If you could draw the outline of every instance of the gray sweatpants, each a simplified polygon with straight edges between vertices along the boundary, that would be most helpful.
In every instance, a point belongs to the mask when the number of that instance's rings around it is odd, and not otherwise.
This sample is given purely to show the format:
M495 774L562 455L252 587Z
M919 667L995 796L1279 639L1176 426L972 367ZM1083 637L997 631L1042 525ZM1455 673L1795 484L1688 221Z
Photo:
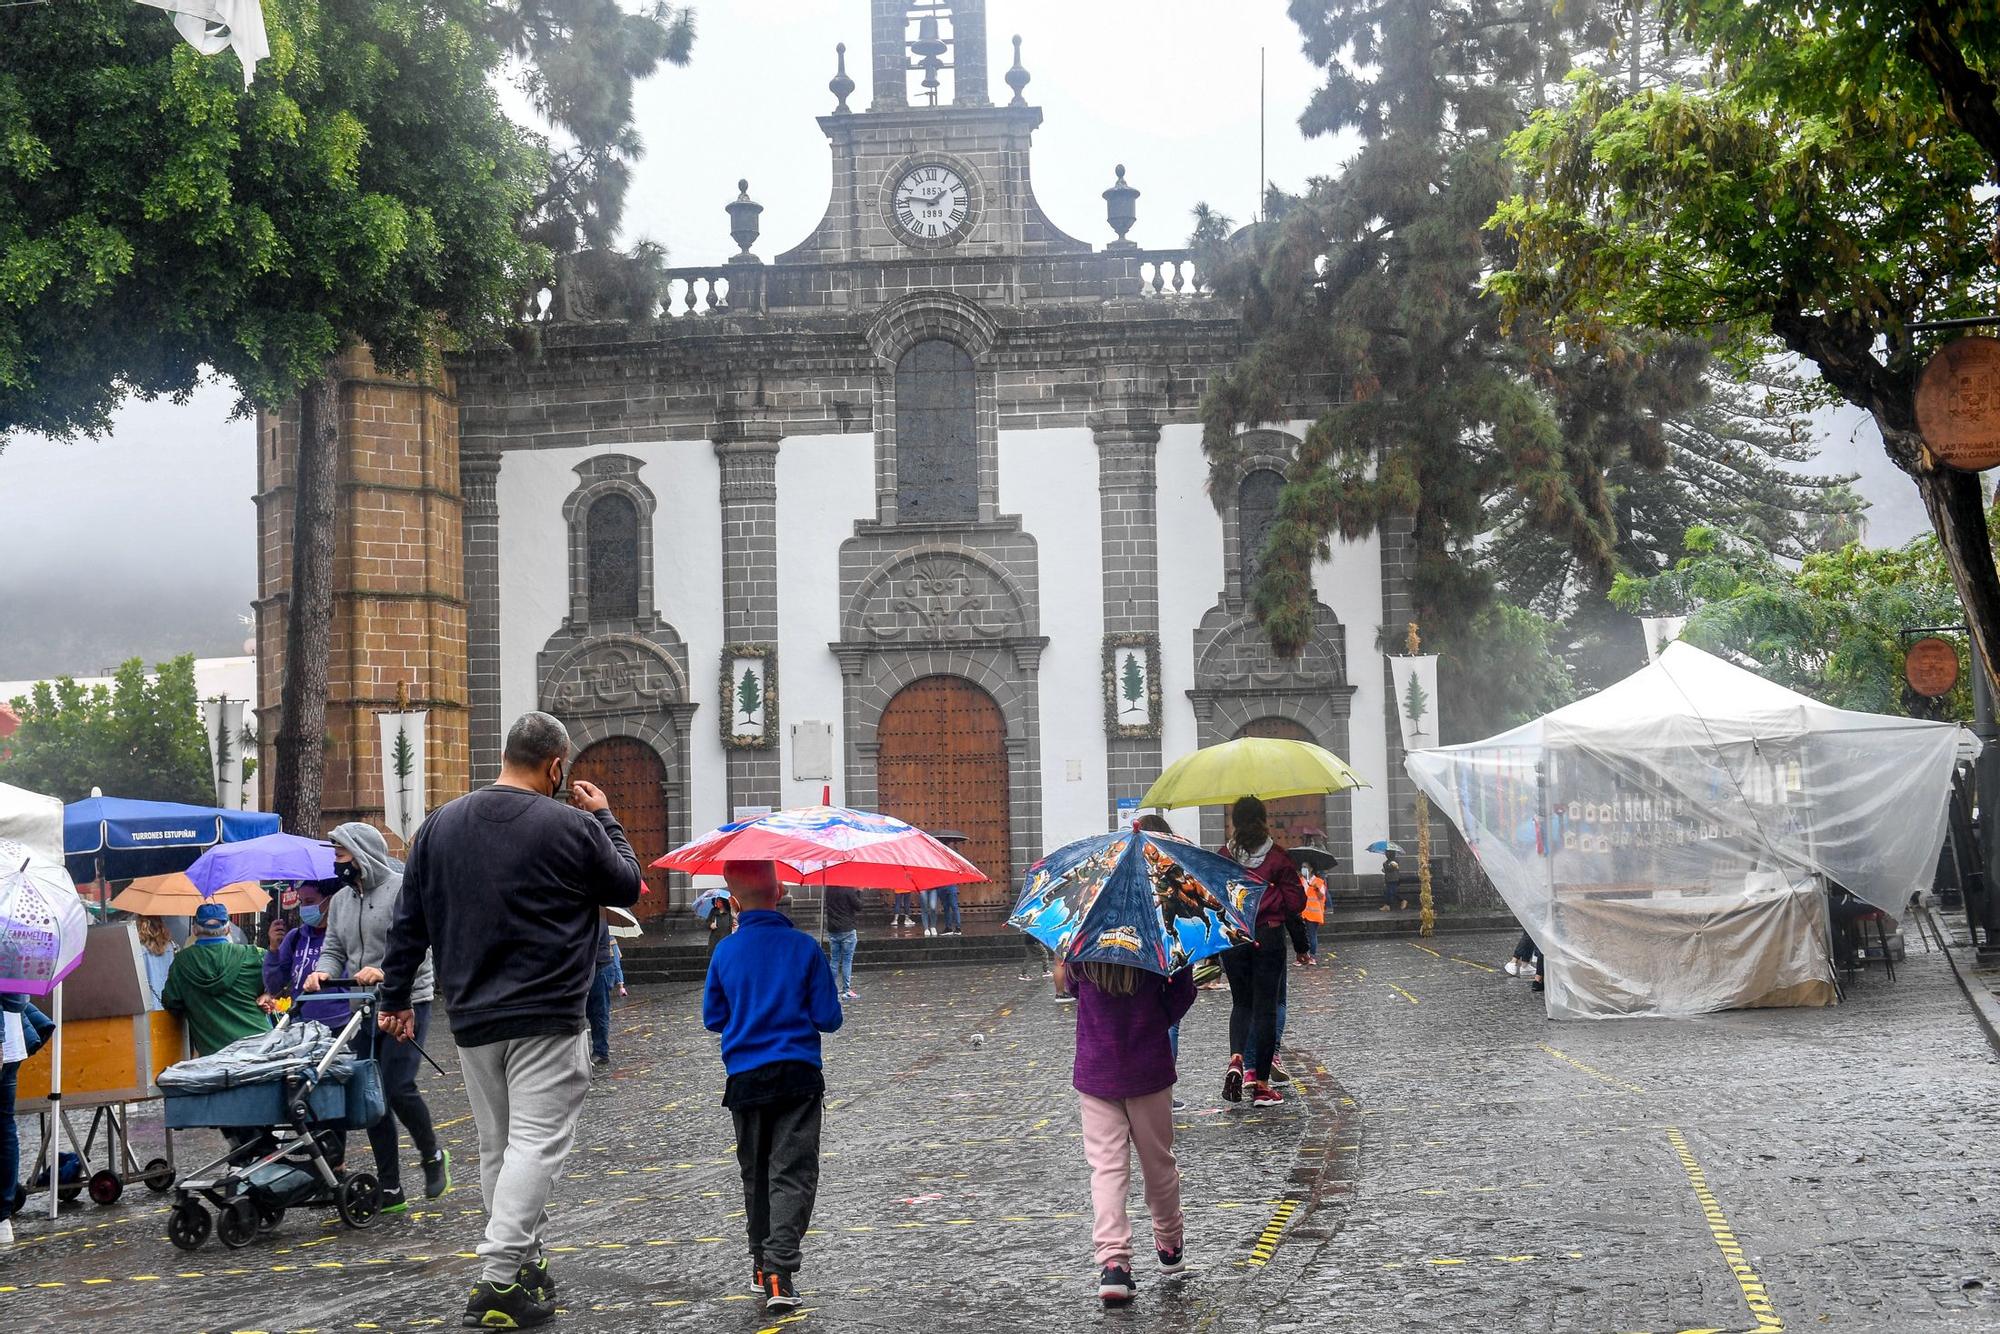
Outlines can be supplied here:
M485 1239L478 1248L484 1280L511 1284L519 1267L542 1253L547 1204L556 1178L572 1146L579 1111L590 1086L587 1039L582 1031L574 1035L525 1037L458 1050L478 1136L481 1159L481 1182L488 1218Z

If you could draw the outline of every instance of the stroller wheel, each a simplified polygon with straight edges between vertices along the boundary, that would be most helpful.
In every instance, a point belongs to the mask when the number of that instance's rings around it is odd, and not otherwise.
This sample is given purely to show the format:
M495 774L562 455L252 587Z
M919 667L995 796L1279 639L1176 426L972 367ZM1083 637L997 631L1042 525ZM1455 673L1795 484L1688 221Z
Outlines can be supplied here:
M107 1169L95 1173L89 1180L87 1187L89 1195L93 1202L101 1206L107 1206L114 1203L123 1195L124 1183L114 1172Z
M364 1228L372 1225L379 1217L380 1193L377 1178L367 1173L356 1173L346 1177L341 1183L336 1198L336 1205L341 1218L352 1228Z
M246 1198L238 1198L219 1214L216 1224L217 1236L224 1246L233 1249L240 1248L250 1243L258 1233L258 1215L255 1206Z
M286 1214L286 1208L282 1205L257 1201L254 1205L257 1219L256 1228L259 1233L269 1233L275 1231L281 1224Z
M145 1164L141 1178L148 1189L155 1193L164 1193L172 1188L174 1181L174 1172L171 1165L164 1157L155 1157Z
M185 1251L194 1251L201 1246L209 1234L211 1223L208 1213L200 1204L191 1199L184 1199L171 1210L168 1225L168 1237L176 1247Z

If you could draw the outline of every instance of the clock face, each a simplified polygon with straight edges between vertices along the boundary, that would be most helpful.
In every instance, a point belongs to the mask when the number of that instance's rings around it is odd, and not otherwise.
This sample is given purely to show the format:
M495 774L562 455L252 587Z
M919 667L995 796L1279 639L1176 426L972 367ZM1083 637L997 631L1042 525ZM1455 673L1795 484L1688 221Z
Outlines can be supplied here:
M965 180L952 168L937 162L916 165L901 176L892 190L891 212L897 226L908 236L919 241L942 242L958 240L969 228L971 216L971 192Z

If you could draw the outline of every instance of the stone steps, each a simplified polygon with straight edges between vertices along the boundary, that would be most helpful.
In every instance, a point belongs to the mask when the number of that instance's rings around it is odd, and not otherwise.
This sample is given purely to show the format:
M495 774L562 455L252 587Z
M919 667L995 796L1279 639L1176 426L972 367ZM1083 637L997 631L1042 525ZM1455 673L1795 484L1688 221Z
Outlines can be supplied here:
M1011 929L982 924L961 936L893 935L863 930L854 966L856 972L1019 963L1026 955L1021 935ZM698 981L707 974L706 941L683 936L645 939L624 944L623 959L628 984ZM1336 945L1343 938L1417 935L1417 913L1413 911L1385 913L1375 911L1331 912L1321 931L1321 946ZM1505 913L1440 912L1435 925L1440 933L1515 929L1515 918Z

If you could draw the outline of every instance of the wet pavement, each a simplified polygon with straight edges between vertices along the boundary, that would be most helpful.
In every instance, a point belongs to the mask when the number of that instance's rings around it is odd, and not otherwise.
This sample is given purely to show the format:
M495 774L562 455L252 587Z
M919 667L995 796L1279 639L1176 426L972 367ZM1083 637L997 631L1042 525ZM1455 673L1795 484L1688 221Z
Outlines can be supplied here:
M1892 984L1875 970L1840 1009L1748 1012L1685 1023L1547 1023L1527 986L1500 973L1510 936L1338 943L1317 970L1293 971L1288 1049L1304 1087L1280 1109L1221 1104L1227 994L1205 992L1185 1028L1180 1138L1192 1273L1164 1280L1142 1259L1138 1302L1106 1313L1093 1300L1088 1192L1068 1075L1071 1013L1008 966L866 974L846 1031L830 1040L823 1188L800 1284L808 1305L782 1324L762 1315L749 1289L729 1120L718 1104L721 1072L691 984L638 990L617 1009L613 1067L597 1083L552 1209L564 1330L1026 1331L1081 1325L1117 1330L1962 1331L1999 1329L2000 1069L1940 956L1913 952ZM17 1220L22 1241L0 1255L0 1330L406 1330L456 1326L480 1225L472 1128L456 1078L426 1081L462 1184L439 1202L355 1233L328 1214L298 1211L243 1249L174 1250L160 1199L135 1186L118 1205ZM1139 1251L1149 1253L1142 1206L1134 1199ZM141 1142L158 1142L158 1120L137 1124Z

